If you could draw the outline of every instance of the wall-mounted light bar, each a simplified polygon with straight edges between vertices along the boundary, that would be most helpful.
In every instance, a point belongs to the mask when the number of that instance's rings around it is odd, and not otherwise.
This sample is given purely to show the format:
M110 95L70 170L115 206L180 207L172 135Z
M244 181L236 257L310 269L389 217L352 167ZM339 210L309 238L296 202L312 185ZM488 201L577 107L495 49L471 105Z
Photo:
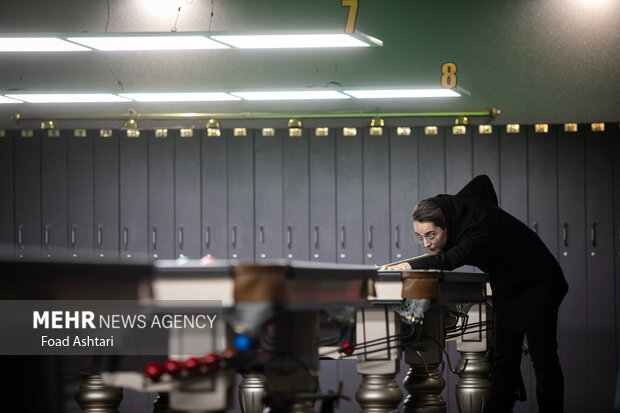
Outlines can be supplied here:
M110 93L52 93L48 94L36 93L7 94L0 97L0 103L96 103L119 102L197 102L220 101L237 101L241 100L256 101L281 101L349 99L353 98L362 99L386 99L390 98L403 99L460 97L461 95L448 89L417 89L371 90L373 89L339 91L331 90L300 90L278 91L242 91L220 92L151 92L137 93L125 92L116 94Z
M175 50L235 49L314 48L340 48L382 46L382 41L359 32L347 34L343 33L289 33L267 34L212 32L162 32L148 33L143 32L123 33L107 33L85 33L55 34L36 36L12 36L0 37L0 52L49 52L72 51L138 51Z

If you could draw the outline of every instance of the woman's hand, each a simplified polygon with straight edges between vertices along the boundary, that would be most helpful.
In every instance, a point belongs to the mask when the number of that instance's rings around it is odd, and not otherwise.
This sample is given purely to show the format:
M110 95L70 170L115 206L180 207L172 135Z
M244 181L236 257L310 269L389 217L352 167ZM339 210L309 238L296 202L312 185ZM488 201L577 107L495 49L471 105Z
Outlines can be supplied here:
M388 271L393 270L397 271L410 270L412 269L409 263L407 262L406 262L394 265L384 265L377 268L378 271Z

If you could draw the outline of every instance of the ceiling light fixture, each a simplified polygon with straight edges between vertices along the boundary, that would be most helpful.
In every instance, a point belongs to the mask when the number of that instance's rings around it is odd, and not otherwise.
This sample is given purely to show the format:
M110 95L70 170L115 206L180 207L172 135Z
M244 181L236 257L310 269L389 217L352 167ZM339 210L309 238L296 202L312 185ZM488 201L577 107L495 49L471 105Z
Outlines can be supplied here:
M271 91L255 92L257 91L229 92L233 95L246 100L311 100L334 99L348 99L350 97L339 92L327 90L325 91Z
M360 33L354 33L352 34L279 34L215 35L210 37L215 40L227 44L235 48L244 49L290 48L330 48L353 47L359 47L382 46L382 41Z
M461 97L461 95L450 89L438 88L440 89L395 89L391 90L389 89L379 90L375 89L355 90L344 90L343 93L361 99L375 99L398 98L402 99L417 98Z
M0 104L9 104L22 103L24 102L19 100L8 98L9 97L0 96Z
M192 50L215 49L228 49L229 46L214 41L204 36L194 35L160 35L138 36L120 36L112 34L107 36L94 36L88 37L76 36L66 37L69 41L101 51L134 51L173 50Z
M78 93L74 94L8 94L6 97L19 100L30 103L107 103L130 102L130 100L123 97L108 93Z
M0 52L46 52L91 51L91 49L54 37L0 37Z
M139 102L192 102L215 101L233 101L240 100L240 98L226 93L217 92L205 93L192 92L190 93L119 93L120 96Z

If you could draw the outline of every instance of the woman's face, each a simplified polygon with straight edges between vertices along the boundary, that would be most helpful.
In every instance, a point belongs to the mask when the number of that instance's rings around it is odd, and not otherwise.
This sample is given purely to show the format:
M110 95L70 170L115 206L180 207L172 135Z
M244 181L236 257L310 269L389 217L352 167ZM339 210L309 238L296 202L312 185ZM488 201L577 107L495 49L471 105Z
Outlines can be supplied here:
M447 243L448 237L447 231L437 226L430 222L424 222L414 221L414 229L415 233L414 237L426 248L432 252L437 253L441 251Z

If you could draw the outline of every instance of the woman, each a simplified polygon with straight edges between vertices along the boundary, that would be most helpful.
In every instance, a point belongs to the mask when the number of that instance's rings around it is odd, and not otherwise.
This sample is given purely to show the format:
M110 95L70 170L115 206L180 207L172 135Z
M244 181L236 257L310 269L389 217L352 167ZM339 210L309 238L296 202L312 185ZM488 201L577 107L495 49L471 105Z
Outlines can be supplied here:
M537 235L520 221L498 207L498 200L490 180L485 174L475 178L456 195L441 195L419 202L413 213L415 239L434 254L393 266L388 269L435 269L452 270L463 265L474 265L489 275L493 294L495 345L490 396L484 412L511 412L520 379L521 352L524 336L526 337L536 376L536 392L540 412L563 412L563 376L557 353L557 325L558 309L568 287L558 262Z

